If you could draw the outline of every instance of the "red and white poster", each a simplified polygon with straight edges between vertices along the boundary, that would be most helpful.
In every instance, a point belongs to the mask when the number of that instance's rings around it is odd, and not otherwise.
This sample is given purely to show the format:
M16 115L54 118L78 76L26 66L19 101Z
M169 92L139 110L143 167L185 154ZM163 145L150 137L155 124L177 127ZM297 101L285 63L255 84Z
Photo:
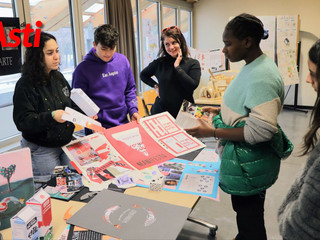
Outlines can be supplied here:
M205 147L203 143L197 139L189 135L182 129L174 123L174 118L167 112L141 119L139 124L135 122L129 123L108 129L105 129L103 133L95 133L81 138L71 142L62 148L69 157L76 169L86 177L90 182L98 184L106 184L112 179L116 178L127 171L135 169L140 170L165 162L176 157L196 150Z
M108 140L115 149L135 168L139 170L161 163L174 158L174 156L161 147L144 129L141 125L134 122L126 124L105 130L105 135Z
M205 147L205 146L202 142L188 134L181 128L175 124L175 120L168 112L164 112L156 115L141 119L141 124L146 130L152 138L156 140L162 147L175 156L179 156L196 150Z
M100 184L109 180L115 178L115 176L126 171L133 169L131 165L126 162L123 158L113 147L108 141L105 136L99 133L95 133L90 135L71 142L62 148L66 153L70 159L72 164L78 172L82 174L88 180Z

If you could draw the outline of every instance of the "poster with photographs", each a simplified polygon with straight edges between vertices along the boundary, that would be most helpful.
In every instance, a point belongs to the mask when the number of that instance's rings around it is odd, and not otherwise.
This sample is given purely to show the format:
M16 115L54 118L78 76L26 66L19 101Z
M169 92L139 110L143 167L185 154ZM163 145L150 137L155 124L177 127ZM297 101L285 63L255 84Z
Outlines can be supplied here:
M12 74L19 73L21 68L21 61L22 56L21 51L21 44L20 44L16 47L11 47L10 48L9 43L15 43L15 41L11 39L9 35L12 30L15 29L20 29L20 27L19 18L0 18L0 45L1 43L0 50L0 76ZM16 33L15 35L20 37L20 33Z

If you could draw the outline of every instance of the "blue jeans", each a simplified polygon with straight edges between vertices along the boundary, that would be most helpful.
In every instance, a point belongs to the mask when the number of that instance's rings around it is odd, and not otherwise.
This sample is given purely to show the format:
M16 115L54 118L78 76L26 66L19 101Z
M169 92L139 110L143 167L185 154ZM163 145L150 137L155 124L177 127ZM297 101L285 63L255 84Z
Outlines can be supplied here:
M32 166L35 185L36 190L44 183L48 182L53 174L53 171L56 166L63 165L68 165L72 169L74 169L70 163L68 156L64 152L61 147L52 148L40 146L36 144L26 140L27 139L22 138L21 143L21 147L26 147L30 148L32 161Z

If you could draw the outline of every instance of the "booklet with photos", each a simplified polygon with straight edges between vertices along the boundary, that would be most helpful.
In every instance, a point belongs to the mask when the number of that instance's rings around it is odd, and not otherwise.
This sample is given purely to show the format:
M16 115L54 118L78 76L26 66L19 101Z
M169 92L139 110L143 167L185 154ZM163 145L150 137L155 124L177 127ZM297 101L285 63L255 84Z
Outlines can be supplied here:
M209 124L211 125L214 116L213 113L207 112L202 112L202 107L200 107L186 100L184 100L181 107L176 119L175 122L178 126L184 129L191 128L199 126L199 122L198 119L201 119L205 121Z

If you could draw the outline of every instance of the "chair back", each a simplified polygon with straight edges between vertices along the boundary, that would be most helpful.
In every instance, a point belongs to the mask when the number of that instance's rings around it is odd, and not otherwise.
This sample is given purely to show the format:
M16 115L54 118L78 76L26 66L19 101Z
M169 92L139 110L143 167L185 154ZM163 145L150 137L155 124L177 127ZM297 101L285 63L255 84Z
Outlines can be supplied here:
M148 115L146 111L146 108L142 98L139 96L137 96L138 104L138 112L140 116L140 117L144 117Z
M146 91L142 93L143 95L143 99L148 111L148 112L150 116L151 111L151 108L154 103L157 96L157 93L155 89L151 89L151 90Z

